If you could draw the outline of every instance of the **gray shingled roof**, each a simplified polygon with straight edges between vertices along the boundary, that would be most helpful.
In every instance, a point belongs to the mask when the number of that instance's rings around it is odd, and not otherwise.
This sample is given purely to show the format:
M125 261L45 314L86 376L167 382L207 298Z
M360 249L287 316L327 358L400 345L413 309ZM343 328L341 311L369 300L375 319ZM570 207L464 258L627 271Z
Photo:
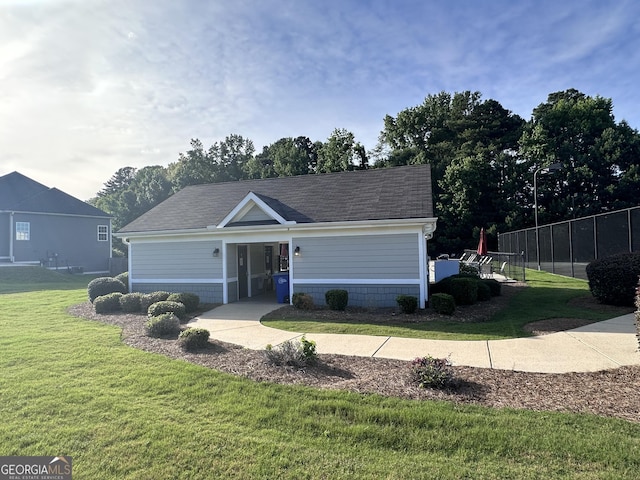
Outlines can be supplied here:
M55 188L50 188L31 179L17 172L13 172L0 177L0 210L22 212L48 213L102 217L110 217L107 213L61 191Z
M378 220L391 219L432 218L433 214L430 165L425 165L409 166L315 175L308 175L219 183L186 187L134 221L122 228L119 233L199 229L219 224L251 191L287 220L303 223Z

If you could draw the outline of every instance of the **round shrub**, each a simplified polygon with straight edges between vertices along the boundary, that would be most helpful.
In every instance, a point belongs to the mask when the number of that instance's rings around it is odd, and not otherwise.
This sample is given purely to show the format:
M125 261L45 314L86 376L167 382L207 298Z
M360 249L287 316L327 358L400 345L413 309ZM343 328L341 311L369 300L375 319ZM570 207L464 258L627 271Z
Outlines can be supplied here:
M171 301L182 303L185 307L186 312L189 313L193 312L197 310L200 303L200 299L198 295L191 293L183 292L185 293L173 293L168 296L166 300Z
M314 306L314 301L312 296L305 293L298 292L293 294L292 301L293 306L298 309L305 310L313 310L315 305Z
M94 299L93 305L96 313L102 314L114 312L121 310L120 300L123 294L119 292L115 292L109 294L100 296Z
M494 279L484 279L479 281L484 284L485 284L490 288L492 297L499 296L501 295L501 288L502 284L498 281Z
M161 301L153 304L149 307L147 313L152 317L167 313L172 313L180 319L185 318L186 312L184 304L178 302L168 301Z
M407 314L411 314L415 313L418 307L418 301L417 297L413 296L405 295L400 295L396 297L396 301L400 308L403 313Z
M180 330L180 320L172 313L166 313L149 318L145 325L146 335L153 337L160 337L177 334Z
M490 300L492 296L491 292L491 288L486 284L484 282L478 281L476 282L477 288L477 297L478 301L488 301Z
M125 286L127 289L127 293L128 291L129 280L129 276L128 272L124 272L120 274L115 276L114 278L117 280L121 281Z
M133 293L129 293L124 295L120 298L120 304L122 311L127 312L134 313L142 311L141 306L141 301L144 294L137 292Z
M587 265L586 270L590 288L592 295L602 303L621 306L633 306L634 302L635 291L640 273L640 253L626 253L607 257L592 262Z
M449 285L450 291L449 293L453 296L457 305L472 305L478 300L478 282L475 278L461 277L456 278L452 278Z
M191 351L201 349L206 347L211 333L207 329L199 328L190 328L183 331L179 334L178 341L180 345L184 350Z
M348 291L339 289L335 289L329 290L325 293L325 300L330 309L340 311L345 310L348 304Z
M448 294L444 293L436 293L432 295L430 300L431 306L436 312L441 314L450 315L454 313L455 309L455 302L454 297Z
M167 300L170 295L170 292L160 291L152 292L144 295L141 300L141 311L148 311L148 308L153 304L158 302Z
M92 303L98 297L114 293L120 293L124 294L127 293L127 287L120 281L111 277L100 277L93 280L89 283L87 288L89 299Z

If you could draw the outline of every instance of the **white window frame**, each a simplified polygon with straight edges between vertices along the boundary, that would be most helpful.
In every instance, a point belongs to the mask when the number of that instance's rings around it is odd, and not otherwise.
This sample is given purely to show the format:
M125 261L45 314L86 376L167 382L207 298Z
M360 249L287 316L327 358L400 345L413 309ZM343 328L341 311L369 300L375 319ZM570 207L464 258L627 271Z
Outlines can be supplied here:
M109 237L109 226L107 225L98 225L97 228L97 240L101 242L103 241L107 241L109 240L108 235ZM102 229L103 231L100 230Z
M16 241L30 241L30 222L15 222L15 237Z

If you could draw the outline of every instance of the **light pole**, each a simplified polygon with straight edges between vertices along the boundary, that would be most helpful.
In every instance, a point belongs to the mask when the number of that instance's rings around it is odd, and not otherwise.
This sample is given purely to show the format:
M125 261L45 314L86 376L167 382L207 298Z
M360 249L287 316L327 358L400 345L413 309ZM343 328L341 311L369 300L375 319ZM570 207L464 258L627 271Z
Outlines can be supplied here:
M537 176L539 172L545 171L546 174L550 171L556 171L562 168L562 163L554 163L546 167L541 167L535 170L534 175L534 209L535 227L536 247L537 269L539 271L541 270L540 255L539 233L538 218L537 191Z

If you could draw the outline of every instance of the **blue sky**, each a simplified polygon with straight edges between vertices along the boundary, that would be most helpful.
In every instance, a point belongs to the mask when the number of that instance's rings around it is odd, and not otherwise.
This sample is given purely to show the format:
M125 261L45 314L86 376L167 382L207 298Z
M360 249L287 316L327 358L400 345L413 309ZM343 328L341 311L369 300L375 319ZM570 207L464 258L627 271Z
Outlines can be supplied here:
M190 138L200 138L206 147L234 132L252 140L257 150L283 137L305 135L324 142L334 128L348 128L367 149L374 148L385 117L421 103L427 95L441 92L478 91L528 120L534 107L545 101L549 93L570 88L613 99L616 121L626 119L633 128L640 129L640 2L599 0L527 1L502 0L394 1L338 0L180 0L0 0L0 176L15 170L85 200L93 196L118 168L128 166L166 165L177 160L179 152L188 150Z

